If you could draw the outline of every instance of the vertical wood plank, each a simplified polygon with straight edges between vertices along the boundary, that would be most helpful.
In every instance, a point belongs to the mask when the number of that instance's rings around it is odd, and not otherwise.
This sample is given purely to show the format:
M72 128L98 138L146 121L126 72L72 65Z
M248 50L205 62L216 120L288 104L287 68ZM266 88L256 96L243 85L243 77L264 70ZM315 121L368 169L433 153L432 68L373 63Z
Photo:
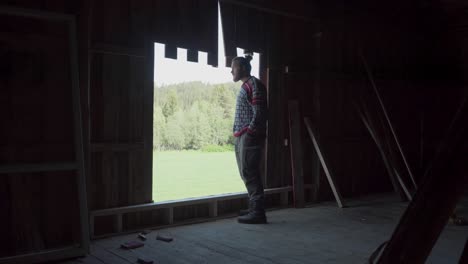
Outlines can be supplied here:
M166 223L170 225L174 223L174 211L172 207L167 209L167 214Z
M288 206L289 204L289 192L282 192L280 195L281 205L284 206Z
M94 231L95 233L95 224L94 219L95 221L95 217L91 215L89 218L89 226L90 238L94 238L95 234Z
M115 217L115 226L116 232L121 233L123 230L123 214L117 214L113 217Z
M218 202L216 201L214 201L209 204L209 216L212 217L217 217L218 215Z
M291 163L293 182L293 196L294 206L297 208L301 208L305 206L304 191L303 164L302 142L301 135L300 113L299 106L299 102L292 100L288 102L290 141L290 145Z
M288 174L285 170L285 158L286 160L285 151L284 140L286 136L284 132L285 122L283 118L284 110L284 92L281 77L282 75L279 70L269 68L267 74L268 102L268 132L266 152L266 187L271 188L280 187L285 185L285 178Z

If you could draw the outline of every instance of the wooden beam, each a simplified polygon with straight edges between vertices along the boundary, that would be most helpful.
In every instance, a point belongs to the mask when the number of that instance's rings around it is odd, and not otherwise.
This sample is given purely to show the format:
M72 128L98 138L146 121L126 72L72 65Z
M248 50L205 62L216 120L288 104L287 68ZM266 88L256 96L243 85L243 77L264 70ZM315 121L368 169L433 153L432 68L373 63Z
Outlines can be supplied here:
M242 198L247 198L248 196L247 192L241 192L241 193L218 195L199 198L187 199L176 201L172 201L156 203L151 203L129 206L91 211L89 214L89 223L90 237L94 239L100 237L105 237L110 235L114 235L127 232L128 230L124 231L118 226L122 226L121 220L121 216L126 213L131 213L147 211L159 209L163 209L167 210L165 216L166 220L164 225L174 225L174 207L188 206L208 203L209 207L209 218L219 218L217 205L218 201L230 200ZM117 232L100 236L95 236L95 217L99 217L101 216L112 216L117 217L114 222L116 227ZM292 187L284 187L264 190L265 195L276 194L280 194L282 198L282 202L287 202L288 193L292 191ZM306 188L310 188L312 186L305 186ZM282 195L286 193L286 197Z
M19 173L44 172L59 171L68 171L77 170L79 166L77 162L63 162L59 163L20 163L16 164L0 165L0 174Z
M94 43L90 50L91 54L105 54L121 56L137 58L144 59L146 58L145 54L144 49L132 48L122 46L118 46L104 43Z
M415 188L417 188L417 185L409 165L407 161L395 131L394 130L393 126L390 120L384 104L381 97L376 85L374 81L374 79L369 66L368 65L367 61L362 53L362 51L359 51L359 54L364 65L367 75L375 93L377 97L382 110L391 132L394 138L396 144L403 160L407 170L410 178Z
M144 147L144 142L136 142L134 143L91 143L90 150L91 148L91 152L117 152L139 150L143 150L145 146Z
M304 189L303 164L303 153L302 148L301 129L299 103L293 100L292 100L288 102L288 103L290 142L291 166L293 182L293 200L295 208L301 208L305 206Z
M399 194L400 198L404 201L413 199L408 189L398 173L395 168L391 164L390 160L387 156L383 148L382 142L378 138L376 133L375 128L370 120L370 116L368 110L361 111L359 107L355 101L354 103L355 107L361 119L368 131L376 145L380 153L385 166L388 173L395 192Z
M177 47L173 45L167 44L165 46L165 58L173 59L177 60Z
M197 50L189 49L187 51L187 61L192 62L198 62L199 58L198 56L198 52Z
M153 228L165 228L169 226L176 226L186 224L200 223L210 221L214 218L218 219L223 217L218 216L216 208L216 216L205 218L199 218L195 220L189 220L174 222L173 208L176 207L188 206L208 203L210 207L211 212L210 216L214 214L214 202L244 198L248 198L246 191L241 193L211 196L194 199L188 199L177 201L156 203L152 203L130 206L97 210L90 212L90 219L89 219L91 234L91 238L95 239L118 235L138 231L136 230L126 230L119 233L116 232L97 236L94 233L94 229L95 217L117 215L117 214L132 213L160 209L165 209L165 222L163 225L152 227ZM292 187L288 186L289 187L284 187L265 190L265 195L280 194L281 205L286 206L289 204L289 194L292 190ZM311 189L312 185L308 184L304 184L305 189Z
M0 14L4 14L17 16L24 17L35 18L45 20L54 20L63 21L67 22L74 19L74 16L69 14L53 12L45 11L41 10L27 9L13 7L9 6L1 5L0 8Z
M79 83L79 72L78 49L78 45L76 23L75 16L68 22L69 32L70 64L70 73L72 93L73 101L72 100L73 113L74 133L75 157L78 167L77 169L78 173L76 181L79 205L80 230L81 246L87 254L88 251L89 253L90 239L88 220L88 211L85 162L84 157L83 126L82 126L81 95Z
M87 252L82 248L76 247L63 247L65 248L60 248L42 251L29 254L18 255L13 257L6 257L0 258L0 263L5 264L30 263L43 263L70 258L86 255Z
M227 194L210 196L198 198L178 200L179 201L172 201L155 203L151 203L129 206L113 208L90 211L90 215L94 217L98 216L102 216L113 215L120 213L130 213L137 212L146 211L165 208L170 208L182 206L209 203L215 201L220 201L244 198L248 198L247 192L238 192L240 193ZM267 189L264 191L266 195L292 191L292 186L279 188Z
M322 167L324 171L337 203L340 208L344 208L345 206L342 200L341 194L340 194L338 186L335 183L334 177L331 172L331 171L326 162L316 137L315 137L313 129L313 126L309 118L305 117L304 119L307 130L312 141L316 152L322 165Z
M258 5L248 3L243 1L233 0L220 0L221 3L227 3L235 5L244 7L245 8L256 10L271 14L282 16L299 20L307 22L309 22L313 20L308 17L302 16L282 11L264 7L262 7Z
M393 233L391 238L377 263L381 264L398 263L424 263L445 226L456 205L466 191L468 184L468 177L466 177L466 154L468 151L468 141L466 137L468 114L468 108L465 100L461 105L455 119L455 124L442 143L439 154L439 158L427 175L423 178L417 191Z

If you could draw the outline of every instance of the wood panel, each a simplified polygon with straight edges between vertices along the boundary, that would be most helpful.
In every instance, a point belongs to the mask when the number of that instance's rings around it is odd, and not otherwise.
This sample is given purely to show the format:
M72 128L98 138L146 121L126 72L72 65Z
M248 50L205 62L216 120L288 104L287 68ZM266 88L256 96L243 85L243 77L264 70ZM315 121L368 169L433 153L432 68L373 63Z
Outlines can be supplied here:
M153 98L144 96L146 85L146 60L139 58L106 54L93 54L90 92L91 125L91 140L92 146L106 145L113 146L134 145L139 143L141 147L124 149L118 148L93 148L103 152L92 152L91 157L92 175L90 180L92 192L92 209L105 208L151 201L152 185L146 183L151 182L151 175L143 173L144 163L149 160L143 154L147 140L144 135L144 126L145 111L149 110L144 108L144 99L150 100Z
M284 99L284 89L282 77L282 74L276 70L270 69L268 71L268 102L269 106L268 117L267 157L267 170L266 187L271 188L283 186L287 185L291 183L291 174L287 169L288 149L285 145L285 141L288 138L284 128L287 126L286 117L286 107Z
M92 43L104 43L110 45L137 48L144 48L146 36L150 33L151 23L151 14L153 7L153 1L147 0L138 1L120 0L114 1L107 0L103 1L92 1L91 33Z
M82 220L87 218L85 193L79 193L84 186L80 180L82 167L81 134L79 112L78 82L76 65L74 21L73 17L58 13L40 12L36 10L23 10L2 8L1 23L8 26L2 28L0 51L2 61L8 62L1 69L2 73L0 77L2 103L0 107L4 124L1 134L0 150L1 182L3 189L1 196L4 215L1 221L2 245L8 245L0 250L0 257L10 256L6 263L37 262L60 258L61 254L72 256L83 254L86 250L88 238L85 224ZM68 246L75 246L66 250L58 250L58 253L48 252Z

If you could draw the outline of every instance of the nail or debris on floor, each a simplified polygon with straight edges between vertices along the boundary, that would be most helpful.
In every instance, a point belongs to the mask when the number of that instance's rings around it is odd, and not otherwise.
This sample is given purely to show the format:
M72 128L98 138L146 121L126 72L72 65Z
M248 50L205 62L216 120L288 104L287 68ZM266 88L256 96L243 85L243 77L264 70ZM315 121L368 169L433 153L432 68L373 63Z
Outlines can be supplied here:
M121 244L121 248L128 249L133 249L138 248L144 246L144 243L137 241L128 241Z
M173 241L173 238L168 236L162 235L158 235L157 234L156 239L159 240L166 242L170 242Z
M138 238L144 241L147 239L146 235L142 233L139 233L138 236Z

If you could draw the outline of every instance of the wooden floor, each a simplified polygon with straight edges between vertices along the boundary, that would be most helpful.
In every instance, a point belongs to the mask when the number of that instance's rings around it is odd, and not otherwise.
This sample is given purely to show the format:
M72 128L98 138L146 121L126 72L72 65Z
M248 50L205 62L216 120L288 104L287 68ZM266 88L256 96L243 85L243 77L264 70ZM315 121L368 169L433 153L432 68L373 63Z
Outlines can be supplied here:
M241 263L283 263L287 264L304 263L364 263L376 247L390 238L391 234L407 204L399 202L397 196L386 196L370 197L349 201L350 208L340 209L333 203L324 203L301 209L289 208L267 212L269 224L263 225L242 225L237 223L235 217L212 222L155 230L150 233L144 247L132 250L121 249L119 244L131 240L138 240L135 234L121 236L98 240L92 243L91 255L85 258L71 260L63 263L107 263L112 264L137 263L137 257L144 257L152 260L156 263L218 263L222 264ZM468 227L456 226L448 224L437 242L427 263L457 263L468 236ZM468 199L466 198L459 204L459 213L468 218ZM173 236L174 241L169 243L154 239L157 234Z

